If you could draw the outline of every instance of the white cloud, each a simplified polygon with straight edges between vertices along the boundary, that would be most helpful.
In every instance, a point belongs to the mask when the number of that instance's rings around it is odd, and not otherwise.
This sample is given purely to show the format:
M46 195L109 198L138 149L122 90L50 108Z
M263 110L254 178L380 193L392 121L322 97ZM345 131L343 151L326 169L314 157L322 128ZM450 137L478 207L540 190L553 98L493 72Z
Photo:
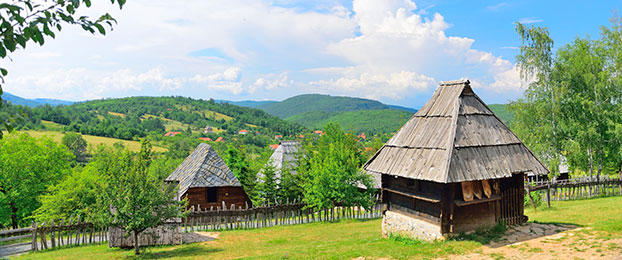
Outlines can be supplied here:
M235 95L239 94L246 90L240 80L241 76L239 67L231 67L222 72L211 74L197 74L191 77L174 77L166 74L162 68L154 68L144 72L136 72L130 69L124 69L111 72L99 71L95 72L80 68L49 70L40 74L21 75L7 80L7 91L19 95L30 97L47 97L60 99L77 100L97 99L103 97L128 95L148 91L166 95L183 87L190 87L213 91L218 91Z
M327 93L333 93L364 97L373 99L388 98L396 100L400 99L405 95L412 91L420 92L428 89L436 85L435 79L423 75L408 71L401 71L387 74L373 73L364 72L357 75L347 76L334 79L314 81L308 83L307 88L317 91Z
M543 21L542 19L537 19L534 17L526 17L528 18L523 18L518 21L519 23L524 24L528 24L539 23Z
M404 100L429 92L437 82L467 77L487 90L507 88L517 90L513 64L488 52L472 48L475 39L445 35L449 25L441 14L426 15L432 6L421 9L411 0L354 0L351 10L332 1L322 2L322 11L281 7L262 0L198 1L137 0L128 2L121 12L103 1L93 3L94 8L86 9L86 14L93 16L110 11L119 23L104 37L94 36L77 28L66 27L54 40L49 41L42 47L34 46L26 52L14 53L14 61L6 66L10 72L5 88L10 92L28 97L51 97L75 100L136 94L147 95L188 95L232 99L245 96L250 99L283 98L288 96L273 97L275 93L289 96L306 92L320 91L329 94L344 94L363 97ZM193 55L200 50L212 50L223 58ZM31 59L39 55L40 60Z

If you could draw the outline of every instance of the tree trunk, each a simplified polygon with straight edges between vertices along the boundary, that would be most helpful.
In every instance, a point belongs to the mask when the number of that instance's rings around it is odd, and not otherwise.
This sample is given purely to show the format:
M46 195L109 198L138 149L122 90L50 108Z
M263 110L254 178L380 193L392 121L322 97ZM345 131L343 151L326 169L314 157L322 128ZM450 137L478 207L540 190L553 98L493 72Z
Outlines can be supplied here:
M139 249L139 243L138 236L138 232L134 231L133 230L134 236L134 243L135 251L135 255L139 255L140 254Z
M11 213L11 220L13 230L18 228L17 215L17 208L14 207L13 203L10 203Z

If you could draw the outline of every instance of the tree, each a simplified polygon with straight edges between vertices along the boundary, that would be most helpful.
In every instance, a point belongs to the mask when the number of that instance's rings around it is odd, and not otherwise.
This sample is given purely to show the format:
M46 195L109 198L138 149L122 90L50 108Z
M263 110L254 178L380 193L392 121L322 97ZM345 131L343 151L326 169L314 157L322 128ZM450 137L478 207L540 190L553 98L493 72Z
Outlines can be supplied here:
M225 152L224 159L226 163L229 168L239 180L243 188L247 194L251 198L255 196L255 192L256 176L250 168L250 164L247 157L245 152L241 146L238 150L233 144L228 144L227 149Z
M509 104L509 108L515 115L513 129L530 147L538 157L548 162L551 172L557 172L560 161L559 157L562 149L562 137L559 127L559 92L556 85L552 82L551 75L553 70L554 60L552 49L554 44L550 36L547 28L524 25L516 22L516 30L521 40L520 53L516 58L522 80L530 83L522 98Z
M256 187L256 194L258 198L256 199L257 205L264 205L275 202L278 197L278 186L276 177L276 173L277 169L269 160L261 170L260 174L261 176L257 182Z
M63 26L68 25L76 25L89 32L103 34L107 33L104 27L105 23L112 28L112 23L117 21L107 13L95 19L87 16L76 16L76 11L82 6L91 7L91 0L61 0L45 1L23 0L16 0L9 3L0 3L0 58L6 58L8 54L13 52L20 48L25 49L28 42L33 42L43 46L46 36L53 38L56 36L55 32L60 32ZM4 78L9 72L4 68L0 68L0 81L4 82ZM121 9L127 0L110 0L112 4L117 3ZM6 128L10 130L13 129L8 121L0 122ZM2 87L0 83L0 108L2 105ZM0 138L2 138L2 133L0 130Z
M55 219L64 219L68 218L72 215L82 217L82 219L100 224L96 215L97 200L98 194L98 187L107 185L103 176L112 169L110 166L115 164L115 161L125 148L121 147L108 147L100 145L87 166L74 168L72 174L66 177L59 183L48 188L48 193L38 197L42 204L34 213L34 218L39 221Z
M604 169L609 168L611 172L622 171L622 160L619 156L622 142L620 135L622 103L622 61L619 57L622 52L622 28L620 19L614 16L612 28L602 27L602 39L579 38L562 47L553 55L552 51L553 41L548 35L548 29L539 27L527 27L517 23L517 31L523 40L520 54L517 58L522 78L532 80L522 99L512 103L510 107L515 112L514 130L537 155L548 161L552 172L557 174L560 154L566 156L571 168L589 172L591 177L596 171L597 180Z
M86 155L86 151L87 145L86 141L82 136L81 134L75 133L69 132L71 133L66 133L62 138L61 143L67 147L74 155L77 161L83 161Z
M152 151L150 142L142 140L140 153L136 156L127 151L117 158L116 162L108 168L105 174L106 183L99 188L98 208L101 219L104 224L122 228L134 237L135 254L139 255L139 242L138 237L144 230L161 225L167 220L184 216L184 212L186 201L180 201L176 200L177 193L176 186L166 185L157 177L148 173L148 169L151 163Z
M12 227L17 229L19 225L26 224L25 219L31 215L33 211L39 207L40 203L37 199L40 195L45 194L48 186L56 184L71 171L71 163L73 156L67 149L48 138L35 139L25 134L11 134L0 140L0 208L9 214L10 220L1 219L0 224L10 222Z
M345 133L337 124L329 123L325 128L325 134L320 137L316 147L306 146L307 156L300 159L297 174L301 174L304 179L303 190L304 200L309 208L320 209L330 209L337 205L349 206L359 205L369 209L373 203L371 196L373 186L371 177L360 170L363 162L358 142L354 133ZM360 189L358 185L362 185L368 189Z

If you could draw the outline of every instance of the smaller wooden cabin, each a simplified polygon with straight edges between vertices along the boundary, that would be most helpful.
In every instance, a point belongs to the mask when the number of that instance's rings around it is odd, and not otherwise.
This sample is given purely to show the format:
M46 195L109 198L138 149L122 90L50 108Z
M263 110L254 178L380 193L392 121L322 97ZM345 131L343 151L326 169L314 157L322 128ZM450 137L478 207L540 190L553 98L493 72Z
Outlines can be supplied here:
M448 235L475 230L481 227L491 227L501 221L511 225L521 223L527 219L523 214L525 173L547 174L548 170L517 137L484 103L473 91L467 79L441 83L431 98L362 168L379 179L383 202L388 206L383 215L382 229L384 235L394 234L429 240L443 239Z
M223 160L209 144L201 143L182 163L176 170L167 177L165 181L171 183L175 183L179 184L178 199L188 198L188 208L200 209L203 210L213 208L222 207L224 203L228 209L233 204L237 208L241 207L252 206L251 202L239 181Z
M268 164L272 165L275 169L275 179L277 183L280 183L281 175L283 169L285 168L289 170L293 174L295 174L295 167L297 167L298 154L301 148L301 145L299 141L281 141L271 156L268 160ZM261 183L263 177L262 170L257 175L257 180Z

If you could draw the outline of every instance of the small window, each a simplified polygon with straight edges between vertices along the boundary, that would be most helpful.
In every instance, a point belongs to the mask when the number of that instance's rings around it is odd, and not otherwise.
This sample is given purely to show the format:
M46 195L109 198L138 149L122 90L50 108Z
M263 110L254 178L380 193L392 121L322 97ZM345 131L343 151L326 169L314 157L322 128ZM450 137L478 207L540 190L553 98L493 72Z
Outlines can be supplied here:
M207 196L207 202L210 203L218 202L217 193L217 188L215 187L208 187L207 190L206 194Z

